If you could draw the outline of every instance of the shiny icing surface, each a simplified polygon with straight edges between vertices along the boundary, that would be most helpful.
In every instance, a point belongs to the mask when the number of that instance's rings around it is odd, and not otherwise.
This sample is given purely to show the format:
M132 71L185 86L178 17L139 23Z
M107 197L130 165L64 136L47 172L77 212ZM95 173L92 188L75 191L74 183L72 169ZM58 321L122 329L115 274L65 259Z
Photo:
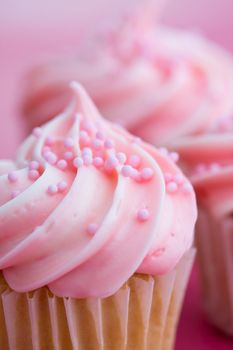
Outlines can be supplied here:
M84 90L78 83L72 83L73 102L63 113L40 128L35 128L31 134L22 145L14 162L8 161L0 161L0 267L6 280L12 289L21 292L30 291L45 285L58 296L84 297L105 297L112 294L120 288L134 272L150 274L163 274L171 270L192 244L196 212L195 198L191 185L171 159L177 158L174 152L170 153L164 149L157 150L127 133L121 128L102 119Z

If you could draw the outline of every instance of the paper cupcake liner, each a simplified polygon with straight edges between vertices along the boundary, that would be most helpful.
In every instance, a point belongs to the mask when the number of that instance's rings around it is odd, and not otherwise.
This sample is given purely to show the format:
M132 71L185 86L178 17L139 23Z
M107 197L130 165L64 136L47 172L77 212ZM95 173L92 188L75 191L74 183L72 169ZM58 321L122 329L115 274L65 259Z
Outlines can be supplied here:
M199 217L197 225L197 233L196 237L197 241L197 253L199 263L203 294L204 303L204 307L210 322L228 334L233 336L233 217L229 217L222 219L214 218L211 214L200 208L199 213Z
M64 298L55 297L47 288L42 288L30 293L18 293L10 290L1 276L0 283L0 350L7 350L65 350L101 350L169 350L173 347L178 320L185 290L192 265L195 252L192 248L181 260L173 271L163 276L155 277L139 274L133 275L119 291L112 296L103 299L97 298L82 299Z

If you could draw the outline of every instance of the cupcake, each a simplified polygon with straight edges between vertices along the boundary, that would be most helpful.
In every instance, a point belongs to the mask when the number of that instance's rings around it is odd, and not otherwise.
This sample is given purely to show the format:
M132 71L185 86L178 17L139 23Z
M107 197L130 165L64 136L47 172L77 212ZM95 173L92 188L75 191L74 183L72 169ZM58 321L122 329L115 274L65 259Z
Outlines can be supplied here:
M166 146L172 149L175 142L185 136L201 134L215 128L220 118L227 117L233 110L233 68L232 59L229 54L217 46L198 35L184 31L154 26L149 19L133 17L122 23L120 30L110 33L102 40L94 51L86 52L85 57L72 57L46 64L36 68L29 76L23 108L26 121L30 127L49 119L54 113L62 110L64 106L71 97L68 87L69 81L74 77L82 82L105 117L120 124L134 134L157 146Z
M2 274L0 280L1 301L0 306L0 349L7 349L118 349L172 349L181 306L194 255L193 242L193 233L196 216L195 196L190 183L171 159L170 154L165 155L151 146L133 137L121 128L102 119L97 110L84 90L78 83L72 83L73 101L65 111L43 126L35 128L20 148L16 161L0 161L1 204L0 219L0 267Z
M222 124L212 133L194 137L187 137L178 143L177 147L180 151L182 155L182 161L196 191L198 202L198 219L196 227L196 241L204 302L205 309L211 323L212 323L226 333L233 336L233 285L232 281L233 261L233 165L233 118L229 118L224 121L224 129Z

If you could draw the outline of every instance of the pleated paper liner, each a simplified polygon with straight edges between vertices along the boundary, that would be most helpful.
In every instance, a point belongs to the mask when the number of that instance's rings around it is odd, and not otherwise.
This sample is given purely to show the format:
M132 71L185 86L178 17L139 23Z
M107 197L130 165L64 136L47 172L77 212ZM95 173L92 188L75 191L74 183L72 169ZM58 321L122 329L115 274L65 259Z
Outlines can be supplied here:
M1 295L0 310L0 350L67 350L71 349L79 350L169 350L173 348L177 325L184 294L195 254L192 248L181 260L173 271L163 276L155 277L147 275L137 274L133 275L119 291L112 296L103 299L97 298L82 299L60 298L51 294L47 288L42 288L30 293L18 293L9 289L3 278L1 278L0 291Z
M201 278L204 303L204 307L210 322L229 335L233 336L233 217L216 218L213 215L202 208L199 208L199 217L197 225L197 246L199 266Z

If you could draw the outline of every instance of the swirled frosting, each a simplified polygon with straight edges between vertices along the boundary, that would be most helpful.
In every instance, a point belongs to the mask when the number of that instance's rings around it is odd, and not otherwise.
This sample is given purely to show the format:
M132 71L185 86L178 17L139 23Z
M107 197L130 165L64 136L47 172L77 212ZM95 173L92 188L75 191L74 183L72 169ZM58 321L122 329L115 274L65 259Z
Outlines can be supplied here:
M203 206L219 220L221 218L232 218L233 208L233 118L225 118L213 132L195 136L188 136L179 141L176 142L176 149L181 153L182 166L185 170L193 184L195 188L199 203Z
M195 197L191 185L171 159L174 155L161 150L157 150L130 135L121 128L102 119L95 107L82 87L78 83L73 83L73 102L63 113L40 128L35 128L20 148L15 162L0 161L0 267L7 282L13 290L20 292L30 291L46 285L58 296L84 297L106 297L118 290L134 272L150 274L163 274L174 268L179 260L192 244L196 212Z
M33 123L49 118L52 112L61 110L64 102L70 98L66 86L73 77L79 80L87 89L104 116L115 122L119 123L134 134L139 136L152 144L172 147L175 141L187 135L196 135L213 130L222 119L232 114L233 110L233 66L231 57L223 50L196 34L165 28L156 28L148 23L126 22L117 33L110 33L105 41L100 44L98 50L88 58L83 59L75 57L46 65L34 70L29 81L29 91L24 108L29 123Z

